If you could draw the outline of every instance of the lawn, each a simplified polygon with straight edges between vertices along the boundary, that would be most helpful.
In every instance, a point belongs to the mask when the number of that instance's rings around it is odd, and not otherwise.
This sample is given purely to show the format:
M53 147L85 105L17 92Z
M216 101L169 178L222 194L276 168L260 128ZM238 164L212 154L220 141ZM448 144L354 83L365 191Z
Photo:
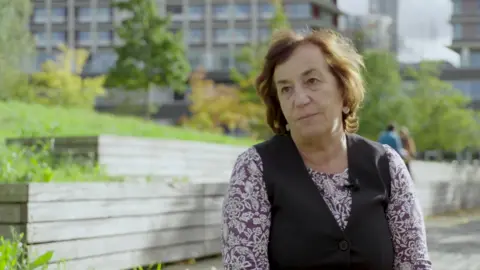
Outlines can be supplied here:
M237 145L250 145L255 144L253 140L246 138L236 138L223 135L200 132L183 128L160 125L155 123L132 117L122 117L106 114L102 114L87 110L79 109L69 109L58 107L48 107L40 105L27 104L16 102L0 102L0 138L30 136L49 136L52 130L54 130L53 136L91 136L103 134L125 135L132 136L161 138L162 139L175 139Z

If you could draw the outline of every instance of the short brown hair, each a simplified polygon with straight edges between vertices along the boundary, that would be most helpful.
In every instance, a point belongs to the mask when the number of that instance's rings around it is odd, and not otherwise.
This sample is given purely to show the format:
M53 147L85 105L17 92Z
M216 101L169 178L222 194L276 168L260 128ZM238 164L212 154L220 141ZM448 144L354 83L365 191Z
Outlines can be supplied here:
M331 30L321 29L323 30L315 30L307 34L303 35L298 34L291 30L278 30L273 34L271 43L265 58L265 62L261 73L256 80L256 87L258 95L261 97L266 106L266 113L267 123L275 134L282 134L286 132L286 126L287 122L280 106L275 85L273 81L273 77L276 66L288 60L288 59L296 48L303 44L313 44L319 47L325 55L327 63L336 79L340 87L345 106L349 107L349 112L343 115L343 127L346 132L353 133L357 131L359 126L359 121L357 116L357 112L364 98L365 87L362 77L362 72L364 65L362 56L358 53L350 40Z

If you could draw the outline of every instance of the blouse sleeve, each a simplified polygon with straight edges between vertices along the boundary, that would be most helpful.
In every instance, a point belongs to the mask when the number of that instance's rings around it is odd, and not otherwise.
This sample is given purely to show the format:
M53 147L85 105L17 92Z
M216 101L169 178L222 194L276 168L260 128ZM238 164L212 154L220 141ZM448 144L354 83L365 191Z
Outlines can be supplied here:
M421 208L415 194L413 182L409 172L399 154L389 146L385 146L389 158L390 172L392 178L391 187L391 196L389 205L387 209L387 217L393 240L395 256L394 261L394 270L410 269L423 270L431 270L432 268L428 253L425 225Z
M268 251L268 246L270 226L270 206L262 174L263 169L261 159L259 155L254 148L250 148L239 156L236 162L232 173L229 187L223 204L222 217L222 253L224 269L229 270L269 270Z

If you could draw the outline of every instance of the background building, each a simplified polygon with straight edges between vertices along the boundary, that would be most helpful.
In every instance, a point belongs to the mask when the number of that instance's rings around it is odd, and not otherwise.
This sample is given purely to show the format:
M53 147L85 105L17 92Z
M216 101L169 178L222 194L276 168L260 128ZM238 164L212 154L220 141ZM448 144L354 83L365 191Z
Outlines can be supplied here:
M203 66L208 70L224 70L235 66L235 55L239 48L245 45L263 40L269 37L268 20L273 16L273 7L270 0L157 0L160 15L171 14L173 20L172 31L182 30L186 37L185 41L188 48L188 57L191 63L192 67ZM86 74L93 74L104 73L115 61L115 54L112 47L121 41L114 36L114 27L127 16L111 8L109 0L35 0L31 28L37 42L38 55L37 68L46 60L53 57L53 52L56 44L63 43L72 48L86 48L92 53L85 69ZM336 27L338 23L338 17L340 13L336 5L336 0L284 0L285 11L294 29L301 29L307 26L314 28L321 27Z
M459 68L453 68L444 70L443 77L447 80L451 81L455 87L461 90L473 99L473 103L476 108L480 109L480 1L470 0L453 0L453 9L451 21L453 32L453 39L450 48L459 54L461 59Z
M374 14L387 16L391 18L391 23L389 28L390 38L390 50L395 53L398 53L399 45L398 29L399 9L399 4L398 0L369 0L369 13Z
M369 15L353 16L345 16L341 27L342 32L351 39L358 39L357 33L361 33L363 37L361 41L362 42L361 47L367 49L373 49L390 50L391 46L391 38L389 30L393 20L387 16L376 14L367 14Z

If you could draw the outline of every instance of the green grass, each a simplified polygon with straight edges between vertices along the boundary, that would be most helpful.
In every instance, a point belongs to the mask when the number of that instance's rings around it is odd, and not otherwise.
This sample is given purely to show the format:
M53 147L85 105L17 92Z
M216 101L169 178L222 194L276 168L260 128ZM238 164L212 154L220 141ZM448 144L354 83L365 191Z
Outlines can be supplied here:
M237 145L252 145L254 141L247 138L236 138L223 135L195 131L177 127L166 126L132 117L119 117L107 114L101 114L91 111L79 109L70 109L15 102L0 102L0 140L7 138L22 137L55 136L93 136L103 134L124 135L142 137L150 137L162 139L175 139ZM91 160L80 160L67 156L60 157L53 155L46 145L29 147L9 146L0 143L0 183L60 182L120 181L123 179L108 177L100 167Z
M241 145L249 146L256 142L248 138L236 138L223 135L195 131L183 128L160 125L155 123L132 117L120 117L107 114L102 114L91 111L79 109L69 109L58 107L48 107L40 105L20 103L18 102L0 102L0 138L31 136L50 136L53 129L54 131L54 136L93 136L103 134L121 135L145 137L151 137L165 139L173 139L208 142L224 144Z

